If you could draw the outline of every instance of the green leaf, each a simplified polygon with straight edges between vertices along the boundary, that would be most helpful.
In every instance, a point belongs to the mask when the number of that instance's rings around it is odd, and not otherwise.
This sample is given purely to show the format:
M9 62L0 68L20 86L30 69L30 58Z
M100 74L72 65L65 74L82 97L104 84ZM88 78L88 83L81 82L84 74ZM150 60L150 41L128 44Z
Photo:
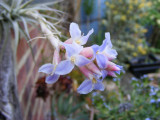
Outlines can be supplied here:
M19 39L19 26L17 21L12 21L13 28L14 32L14 47L15 47L14 49L15 55L17 50Z
M20 6L23 1L24 0L18 0L17 2L17 6Z
M65 103L63 109L64 107L64 113L67 115L71 114L72 104L70 103L71 101L71 95L69 95L68 98L65 98L64 103Z
M13 9L17 8L17 4L19 0L12 0L11 10L15 10Z
M8 31L9 31L9 27L8 24L4 22L1 23L2 24L0 33L1 32L1 36L4 33L4 35L3 38L1 37L1 39L3 39L4 38L4 42L3 44L0 52L0 64L3 56L3 54L6 47L8 41ZM2 32L3 29L4 31ZM1 40L2 41L2 40ZM2 44L2 43L1 44Z
M63 104L64 94L61 94L58 100L58 113L62 114L63 110Z
M57 116L55 106L56 108L56 96L50 96L52 97L51 110L51 117L56 117Z
M59 19L48 15L42 14L41 14L43 17L51 19L51 20L55 20L59 21Z
M89 120L89 115L85 114L81 114L77 117L73 119L75 120Z
M26 2L20 6L20 9L27 7L33 0L30 0Z
M20 17L22 21L24 26L25 32L28 38L30 39L29 31L28 28L26 20L22 17Z
M0 7L1 6L7 10L7 11L11 11L10 5L9 7L6 3L5 4L2 0L0 3Z
M53 24L48 21L43 21L48 25L53 29L54 29L56 33L60 35L61 34Z
M48 6L59 3L60 2L65 1L63 0L55 0L51 2L44 2L43 5ZM38 4L35 5L37 6L42 6L42 3Z
M71 109L71 113L75 112L77 110L82 106L85 104L83 103L78 103L80 104L76 104L76 106L75 106Z
M35 19L27 17L23 17L26 21L26 22L30 23L28 24L36 23L37 25L37 21ZM34 24L34 25L35 25L36 24Z
M56 13L56 14L61 16L61 14L59 13L65 14L66 14L66 13L59 10L55 9L45 6L35 6L37 7L33 6L31 6L29 7L24 9L24 11L30 11L37 10L46 11L50 11Z

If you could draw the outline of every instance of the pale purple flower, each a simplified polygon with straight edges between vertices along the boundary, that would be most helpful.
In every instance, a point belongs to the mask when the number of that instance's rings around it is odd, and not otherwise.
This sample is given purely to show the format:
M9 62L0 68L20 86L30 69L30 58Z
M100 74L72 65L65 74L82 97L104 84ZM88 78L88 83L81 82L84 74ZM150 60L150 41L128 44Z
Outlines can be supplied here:
M116 77L117 77L117 73L119 76L122 70L123 73L123 67L118 65L113 66L109 66L108 64L108 68L106 70L109 76ZM109 67L110 69L110 67L114 69L112 70L108 70Z
M103 104L105 107L106 109L107 107L110 111L110 108L104 101Z
M84 36L82 35L80 30L78 24L72 22L70 25L70 30L69 30L71 37L71 38L73 41L74 42L75 42L80 45L82 45L86 44L89 37L94 31L93 29L90 30L86 36Z
M107 61L110 60L115 59L117 55L117 54L116 50L112 49L112 44L110 40L110 33L105 33L105 39L102 44L101 46L97 45L93 45L92 47L95 54L95 56L98 66L102 69L108 68L107 67Z
M114 82L119 81L121 80L118 78L113 78L113 80Z
M138 80L136 77L132 77L131 80L135 81L139 81Z
M91 79L85 79L82 83L78 88L78 90L77 88L78 93L83 94L87 94L93 90L98 90L103 91L105 88L103 84L101 78L100 80L100 76L98 77L99 76L95 76Z
M102 73L102 79L104 79L108 75L112 76L112 77L116 77L116 74L119 74L120 75L120 71L123 70L123 67L119 65L115 65L115 66L109 66L109 64L106 69L102 69L101 72ZM108 67L112 67L113 68L113 70L108 70ZM115 72L114 70L116 70ZM115 73L117 73L115 74Z
M155 99L151 99L150 102L151 103L155 103L157 101Z
M67 59L63 61L59 62L59 64L55 65L49 63L44 65L39 68L39 72L41 72L45 73L49 75L50 76L46 77L46 83L50 83L48 84L55 83L57 81L60 75L65 75L69 73L73 70L74 66L77 65L79 67L83 66L89 63L90 61L90 60L83 56L79 54L83 48L83 47L75 43L71 44L68 44L62 43L66 50L67 55L66 57Z
M115 72L120 75L121 71L124 73L125 72L123 68L123 67L124 66L116 65L120 70L116 71Z
M141 75L141 79L147 78L149 76L145 74L142 76Z
M158 87L150 86L150 94L148 95L152 96L156 95L159 90L159 88Z
M66 51L66 60L61 61L57 66L56 69L56 74L63 75L65 75L71 72L73 69L75 65L79 67L83 66L89 63L90 62L92 61L87 58L81 55L80 54L81 50L82 52L83 47L75 43L69 44L63 43L61 44L65 47Z
M94 98L97 94L97 92L93 92L92 95Z
M108 71L104 70L101 70L102 75L102 79L103 79L108 75Z
M59 78L61 76L53 72L57 71L56 70L54 65L50 63L46 63L48 64L45 64L40 67L38 72L42 72L46 74L48 74L48 76L46 78L45 82L49 84L55 83Z
M145 120L152 120L150 118L146 118Z

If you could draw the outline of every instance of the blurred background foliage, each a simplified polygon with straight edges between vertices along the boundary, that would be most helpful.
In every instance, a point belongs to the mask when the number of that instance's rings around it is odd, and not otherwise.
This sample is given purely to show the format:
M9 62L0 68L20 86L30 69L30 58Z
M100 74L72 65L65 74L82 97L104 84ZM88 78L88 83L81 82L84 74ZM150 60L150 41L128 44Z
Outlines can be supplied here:
M125 119L139 120L143 119L148 118L155 120L159 120L160 116L158 111L160 110L159 105L160 107L160 90L159 85L160 79L155 80L157 81L152 81L152 79L149 79L148 76L145 75L139 79L133 77L130 81L131 87L132 87L130 92L126 94L124 90L119 87L118 91L116 90L109 91L106 95L106 93L101 94L97 93L96 92L92 94L92 99L94 106L95 104L95 109L99 109L99 113L95 114L100 118L110 120L118 119L119 120L127 120ZM118 87L120 83L119 79L117 79L113 81ZM157 82L156 84L154 83Z
M147 52L147 45L145 37L145 35L147 31L146 26L142 25L142 19L146 16L148 15L148 11L152 5L152 2L144 0L137 0L133 1L129 0L113 0L111 1L107 1L106 4L106 16L104 20L102 20L102 25L105 26L106 30L106 31L110 31L112 36L112 41L115 47L119 54L118 58L119 62L125 63L133 57L135 57L139 55L145 55Z

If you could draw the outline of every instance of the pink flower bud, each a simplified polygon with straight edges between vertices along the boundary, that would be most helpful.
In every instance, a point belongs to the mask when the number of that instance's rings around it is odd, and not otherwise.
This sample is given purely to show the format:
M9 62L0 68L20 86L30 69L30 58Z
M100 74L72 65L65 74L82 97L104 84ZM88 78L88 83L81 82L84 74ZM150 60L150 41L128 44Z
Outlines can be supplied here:
M87 68L94 73L101 75L103 74L101 72L96 65L92 62L91 62L85 66L87 67Z
M59 49L55 49L53 57L53 64L56 65L60 62L61 58L60 59Z
M92 79L93 74L92 76L93 73L84 66L78 68L80 69L80 70L87 78Z
M119 71L120 69L120 68L116 66L116 64L110 61L108 61L106 70L109 71L107 70L112 71Z
M113 77L117 77L115 73L116 72L110 71L108 71L108 75Z
M83 48L83 50L79 53L82 55L88 58L92 58L94 54L93 49L90 47L87 47Z

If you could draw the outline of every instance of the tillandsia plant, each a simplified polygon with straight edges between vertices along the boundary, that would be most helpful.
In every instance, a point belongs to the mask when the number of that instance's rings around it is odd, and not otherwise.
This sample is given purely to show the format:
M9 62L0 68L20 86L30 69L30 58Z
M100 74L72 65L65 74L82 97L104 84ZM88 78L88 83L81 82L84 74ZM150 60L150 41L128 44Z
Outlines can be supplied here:
M117 72L119 75L121 68L122 70L122 66L117 65L111 61L117 57L117 53L116 50L112 49L112 44L110 40L110 33L105 33L105 39L102 44L101 46L97 45L93 45L89 47L84 47L88 40L90 35L93 33L93 29L90 30L87 35L84 36L81 32L78 25L75 23L71 23L69 33L70 31L71 38L67 40L64 42L59 41L58 46L56 46L56 48L54 52L53 61L52 63L48 63L44 65L39 68L39 72L42 72L48 74L46 78L46 83L50 84L54 83L58 80L61 75L65 75L70 73L74 68L76 65L80 70L86 77L86 78L78 88L77 91L81 94L86 94L92 91L93 90L98 90L103 91L104 89L103 80L107 75L115 77Z
M107 31L110 30L111 34L114 34L113 39L113 41L112 41L114 45L121 57L118 57L118 60L122 61L120 62L125 62L133 57L140 55L145 55L147 52L147 47L145 39L145 34L147 31L147 29L141 24L142 20L146 15L147 17L148 12L147 12L150 8L152 4L152 2L145 0L133 0L135 1L129 0L114 0L110 1L106 1L106 17L102 22L102 23L106 28ZM125 51L125 55L124 53Z
M30 45L29 41L31 40L28 29L28 25L26 24L39 24L44 35L45 36L41 38L48 38L51 43L54 41L54 47L56 47L56 43L58 40L55 35L55 34L60 35L60 33L55 26L56 25L57 25L60 19L42 13L45 12L51 12L57 15L62 16L62 14L63 12L50 7L48 6L53 5L61 1L57 1L40 4L30 4L34 1L32 0L30 0L26 2L23 2L23 0L14 0L8 1L2 0L0 3L0 25L4 30L5 36L7 40L7 34L9 30L10 32L10 28L13 28L14 36L14 52L16 53L17 48L19 40L19 36L21 32L22 33L26 39L29 45ZM54 20L54 24L50 22L47 20L46 19ZM1 58L3 53L3 49L1 50L0 58ZM5 48L5 44L4 42L3 48L4 48ZM23 26L19 24L21 24L22 22ZM5 42L7 42L6 39ZM46 33L47 31L47 35Z
M2 94L0 94L0 114L4 119L11 120L22 120L21 112L18 99L17 90L16 72L15 69L16 57L17 45L18 47L20 33L22 33L26 39L29 44L29 45L31 49L31 46L29 42L31 38L30 37L28 29L28 24L37 25L39 24L44 35L43 39L44 38L48 38L48 39L52 44L54 40L54 43L53 45L55 49L56 47L58 42L56 41L60 41L55 37L61 34L60 33L56 28L55 25L61 20L54 17L43 14L44 11L51 12L59 16L63 13L62 12L58 10L54 9L48 6L57 3L57 1L47 3L35 4L31 4L32 0L27 1L21 0L1 0L0 3L0 55L0 90ZM54 24L48 21L49 19L54 20ZM12 41L12 35L12 31L14 34L14 38Z

